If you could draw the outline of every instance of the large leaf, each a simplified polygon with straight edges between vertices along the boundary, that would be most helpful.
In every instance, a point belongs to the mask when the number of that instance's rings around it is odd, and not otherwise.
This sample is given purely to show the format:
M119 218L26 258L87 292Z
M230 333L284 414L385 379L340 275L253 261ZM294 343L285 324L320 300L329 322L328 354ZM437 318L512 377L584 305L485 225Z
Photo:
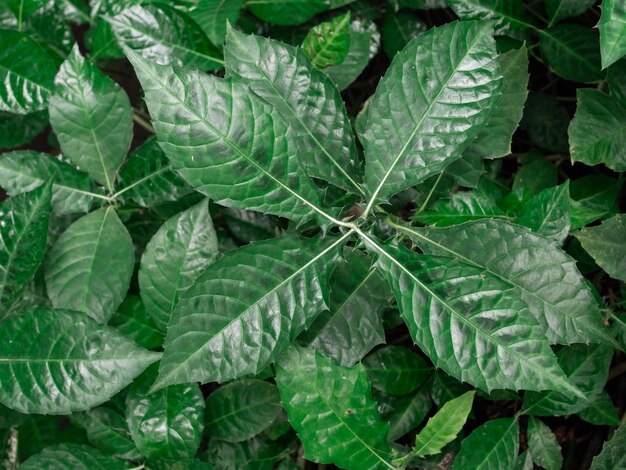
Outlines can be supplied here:
M143 350L112 328L98 324L83 314L67 311L40 308L11 316L0 324L0 379L3 385L0 391L0 401L7 406L23 413L62 414L86 410L106 401L129 384L150 364L159 358L159 354Z
M391 395L404 395L415 391L430 377L432 370L428 363L417 354L405 347L390 345L378 349L366 357L362 362L366 369L373 387Z
M417 434L413 454L419 457L440 453L443 447L453 441L462 429L471 411L475 392L470 391L445 403L437 412L434 416L430 418L423 429Z
M369 106L369 116L363 138L366 162L365 179L369 197L368 209L379 202L440 172L450 163L458 158L467 145L474 140L489 118L500 95L501 79L491 24L485 22L459 22L432 29L412 40L395 58L379 84Z
M501 418L488 421L476 429L462 442L460 451L455 458L452 470L513 470L519 449L519 425L516 418Z
M538 466L547 470L559 470L562 468L563 460L560 447L555 436L547 425L537 418L531 417L528 423L527 435L528 437L528 447L534 462Z
M594 458L591 466L591 470L603 470L607 469L616 470L622 470L626 469L626 426L622 425L613 435L611 439L605 442L601 453Z
M208 209L207 199L171 218L162 225L146 247L142 258L138 276L142 299L149 314L160 329L164 331L180 296L218 255L218 241Z
M603 69L608 67L626 54L626 0L602 0L602 14L598 26L600 33L600 47L602 59L602 67Z
M224 205L284 216L300 223L316 216L327 223L328 217L322 208L323 194L308 177L295 151L294 135L287 124L271 106L251 93L248 87L242 84L203 74L194 70L186 70L155 64L126 49L127 54L134 66L145 93L145 97L160 144L178 173L195 189ZM190 128L190 132L179 132L181 122Z
M514 288L515 296L522 298L541 325L550 342L562 344L611 341L603 322L600 307L582 276L577 270L575 261L547 239L524 228L502 220L490 220L486 219L446 228L404 229L426 253L452 257L465 264L471 265L488 276Z
M297 0L247 0L246 5L252 13L260 19L270 23L282 25L296 25L307 21L317 14L327 10L331 8L331 0L309 0L305 1Z
M592 227L584 228L579 232L575 234L576 238L580 241L583 247L592 257L596 263L612 277L626 282L626 214L619 214L605 221L601 225Z
M42 47L26 33L7 30L0 30L0 81L3 85L0 89L0 111L4 111L19 114L26 114L46 108L53 90L56 67L53 60Z
M65 308L86 313L100 323L107 323L122 302L128 289L134 266L134 251L131 237L111 205L93 212L77 220L60 236L51 249L47 258L45 273L47 291L53 305L58 308Z
M310 176L322 179L352 192L362 192L358 183L359 175L359 163L350 124L339 92L327 75L314 68L303 50L277 41L253 35L245 35L229 27L225 51L226 68L229 74L246 82L253 91L270 102L291 125L301 153L300 159Z
M516 217L515 222L529 228L535 232L544 236L561 244L568 235L570 226L570 207L569 182L567 182L557 187L549 188L539 193L526 201L521 210Z
M223 63L219 52L209 41L200 27L185 14L163 3L136 5L124 10L119 14L113 17L107 18L119 42L144 57L155 61L160 64L170 64L181 67L185 66L197 68L204 70L210 70L221 67Z
M207 400L206 427L209 435L228 442L238 442L252 438L270 426L282 411L278 390L275 385L261 380L251 379L243 379L229 383L219 388L211 394Z
M334 464L343 468L359 470L364 469L394 468L390 463L390 450L386 442L389 424L382 422L370 393L370 384L364 368L360 364L350 368L343 367L309 349L293 348L281 358L277 366L277 381L282 401L287 411L289 420L303 444L306 458L319 463Z
M140 451L148 458L161 458L182 459L194 457L199 447L204 425L204 416L205 404L203 395L198 384L174 385L149 394L149 390L156 377L157 370L156 365L151 367L131 385L126 401L127 409L126 416L132 438Z
M486 275L484 269L451 258L416 254L406 248L382 244L362 233L370 249L379 254L376 266L382 271L392 287L402 315L415 342L437 367L456 378L488 392L495 389L558 390L579 396L579 391L569 383L559 367L540 326L529 312L527 306L503 280L493 274Z
M132 138L132 111L126 92L81 56L78 45L75 45L71 53L61 67L55 79L55 92L50 101L50 121L59 141L64 155L86 172L96 181L106 186L107 190L112 191L116 175L124 160Z
M132 440L130 434L125 418L116 411L107 407L101 406L84 413L73 414L73 419L85 428L90 443L95 447L107 454L130 460L141 458L140 454Z
M207 269L182 296L169 324L157 388L175 383L223 381L261 371L292 343L300 332L308 327L317 315L328 306L328 280L341 246L348 234L339 238L305 239L289 236L251 244L227 253Z
M93 184L88 175L77 170L70 165L53 156L33 151L26 150L7 153L0 155L0 185L12 196L26 192L40 186L47 180L52 177L54 182L52 188L52 208L56 214L63 215L88 211L91 204L95 199L107 200L106 196L101 195L94 191Z
M626 110L617 102L600 91L592 89L578 89L577 94L578 102L575 115L569 127L570 150L572 162L580 161L588 165L604 164L615 171L626 171L626 122L625 118Z
M132 469L131 464L117 458L106 455L91 447L81 445L64 444L56 446L48 447L38 454L31 457L19 466L21 470L39 470L43 469L50 470L87 470Z
M311 29L303 41L302 48L314 66L320 69L333 65L339 64L343 62L348 53L350 45L350 11L343 15L337 16L326 22L323 22Z
M4 317L14 303L18 300L29 284L43 260L46 247L49 217L51 209L51 192L52 180L28 193L12 197L0 205L0 320Z

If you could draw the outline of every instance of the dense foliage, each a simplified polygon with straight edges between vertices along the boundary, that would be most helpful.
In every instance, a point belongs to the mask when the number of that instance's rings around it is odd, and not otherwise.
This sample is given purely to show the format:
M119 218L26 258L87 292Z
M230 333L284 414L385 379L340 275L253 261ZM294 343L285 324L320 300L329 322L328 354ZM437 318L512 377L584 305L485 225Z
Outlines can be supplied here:
M626 463L626 375L626 212L621 195L626 157L626 0L388 0L173 0L166 2L119 0L0 0L0 175L0 186L7 192L0 210L0 451L5 469L303 469L326 463L349 469L624 469Z

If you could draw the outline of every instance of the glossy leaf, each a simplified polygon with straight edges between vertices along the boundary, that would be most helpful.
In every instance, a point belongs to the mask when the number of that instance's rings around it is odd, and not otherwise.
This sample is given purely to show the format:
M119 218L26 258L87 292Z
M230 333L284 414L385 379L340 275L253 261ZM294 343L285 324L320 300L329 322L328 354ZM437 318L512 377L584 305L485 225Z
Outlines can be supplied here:
M51 192L52 180L47 182L30 192L12 197L0 205L0 319L4 318L14 304L24 292L43 260L45 251L51 205Z
M488 218L507 218L506 214L493 200L481 193L472 191L460 191L447 198L439 199L430 209L420 210L413 216L415 220L425 224L440 227L455 225L470 221Z
M298 0L246 0L246 6L251 12L260 19L269 23L281 25L295 25L303 23L320 13L330 9L331 5L331 0L308 0L305 2Z
M455 458L452 468L454 470L494 470L513 469L515 464L519 448L519 424L515 418L501 418L488 421L476 429L462 442L460 451Z
M595 4L595 0L546 0L546 8L550 21L550 25L558 22L564 19L577 16L583 13Z
M212 44L220 48L225 43L227 23L235 24L245 3L245 0L205 0L198 1L186 12L203 30Z
M109 325L117 329L118 331L146 349L155 349L161 346L164 340L164 335L157 327L151 317L147 312L145 307L139 296L132 295L128 295L124 300L117 311L109 321Z
M369 106L369 116L363 140L366 163L365 177L369 198L369 207L442 171L446 165L459 158L460 154L484 127L500 96L501 81L491 27L488 23L460 22L434 28L412 40L394 59L390 67L380 82Z
M164 331L180 296L194 281L218 256L218 241L208 209L208 200L203 201L171 218L162 225L146 247L141 262L138 277L142 300L148 312L160 330Z
M440 453L444 446L445 446L455 439L464 426L472 407L475 391L470 391L445 403L437 412L434 416L429 419L424 428L420 431L416 437L413 454L419 457Z
M568 235L570 224L570 207L569 186L568 181L560 186L547 189L534 196L526 202L516 217L515 222L521 225L529 228L534 232L538 233L549 239L561 244Z
M206 403L207 410L206 415L206 427L209 435L228 442L239 442L252 438L270 426L279 415L282 409L278 390L275 385L261 380L251 379L242 379L230 383L219 388L210 395Z
M63 444L46 448L42 452L31 457L20 465L20 469L27 470L40 470L44 468L48 470L102 470L115 468L116 469L131 469L132 465L124 461L114 457L106 455L91 447L80 445Z
M624 59L619 61L607 69L607 80L610 90L610 95L616 99L624 107L626 107L626 59Z
M228 31L225 52L226 68L229 74L248 84L254 92L275 106L280 115L290 123L302 157L301 162L310 176L322 179L349 191L362 191L358 183L360 170L354 140L341 96L331 80L322 72L314 68L303 50L270 39L239 33L231 27Z
M560 447L555 436L547 425L537 418L531 417L528 423L527 435L528 437L528 447L534 463L538 466L547 470L559 470L562 468L563 460Z
M55 79L55 92L50 101L50 120L65 156L87 173L95 180L111 191L118 171L124 160L132 138L132 116L131 107L126 93L115 83L82 57L76 44L71 53L61 67Z
M600 46L602 58L602 69L606 68L615 62L626 54L626 0L602 0L602 12L600 20L597 26L600 32Z
M148 458L161 458L182 459L194 457L199 447L204 424L203 418L205 407L204 398L198 384L174 385L157 391L153 393L149 393L150 388L156 377L156 366L152 366L131 385L126 401L127 409L127 420L132 438L139 450Z
M601 452L594 458L590 470L602 470L606 469L621 470L626 469L626 426L623 425L616 430L611 439L605 442Z
M394 468L390 463L390 450L386 442L388 427L381 419L370 394L370 385L364 368L360 365L349 368L343 367L309 349L293 348L283 355L277 365L277 382L283 404L287 412L290 423L295 429L303 445L306 458L319 463L332 463L340 467L350 469L363 469Z
M276 359L295 339L300 332L308 327L320 311L328 307L328 279L345 237L303 240L295 235L251 244L229 252L209 267L181 297L168 326L164 355L156 388L175 383L225 381L251 373L256 374Z
M53 305L58 308L65 308L85 313L101 323L107 323L122 302L128 289L134 266L134 251L132 241L128 232L120 220L113 207L109 206L93 212L77 220L62 234L51 248L46 262L45 273L47 291Z
M626 214L619 214L605 221L601 225L592 227L584 228L579 232L575 234L576 238L580 241L584 249L593 257L594 261L608 273L613 278L626 281Z
M496 34L510 33L515 31L532 27L532 18L525 8L522 0L511 0L507 1L493 0L445 0L448 4L461 19L468 20L493 20L495 23L495 30Z
M125 418L112 409L103 406L96 408L84 413L74 415L74 420L78 422L87 432L89 442L95 447L99 449L106 454L129 460L141 458L141 456L131 438Z
M126 386L150 364L158 359L159 355L142 349L110 327L100 325L83 314L67 311L40 308L11 316L0 324L0 378L3 384L0 394L0 401L7 406L23 413L62 414L86 410L106 401Z
M366 357L362 362L366 369L373 387L391 395L404 395L415 391L431 376L432 368L421 357L407 348L389 345L378 349Z
M346 14L335 17L329 21L321 23L311 29L305 38L302 44L303 50L314 66L320 69L333 65L342 63L348 53L350 45L350 14L348 11Z

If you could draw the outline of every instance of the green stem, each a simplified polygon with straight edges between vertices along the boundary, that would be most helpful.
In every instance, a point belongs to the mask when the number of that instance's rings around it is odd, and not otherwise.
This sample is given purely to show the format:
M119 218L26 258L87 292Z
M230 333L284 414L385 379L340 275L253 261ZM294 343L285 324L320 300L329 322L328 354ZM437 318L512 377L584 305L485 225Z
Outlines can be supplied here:
M155 133L154 129L150 123L142 117L136 112L137 111L133 112L133 120L142 127L149 132L153 134Z

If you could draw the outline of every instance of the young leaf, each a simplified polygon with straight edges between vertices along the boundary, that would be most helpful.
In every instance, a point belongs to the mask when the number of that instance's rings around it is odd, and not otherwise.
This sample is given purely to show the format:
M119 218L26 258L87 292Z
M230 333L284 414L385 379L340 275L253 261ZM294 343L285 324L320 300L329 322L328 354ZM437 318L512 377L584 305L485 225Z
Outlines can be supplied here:
M618 214L604 221L601 225L592 227L584 228L579 232L575 234L576 238L580 241L584 249L593 257L594 261L612 277L626 282L626 214Z
M567 182L557 187L547 189L534 196L526 202L516 217L515 222L521 225L529 228L534 232L538 233L549 239L553 240L561 245L569 233L570 223L570 209L569 182Z
M603 323L599 305L576 267L575 261L548 240L524 228L505 221L487 219L444 228L402 229L428 254L453 257L465 264L473 266L491 278L497 279L513 289L514 294L525 302L551 343L565 344L612 341Z
M546 0L546 8L550 21L549 25L551 26L561 20L568 18L577 16L583 13L590 8L596 3L595 0Z
M182 459L194 457L199 447L204 424L203 418L205 407L204 398L198 384L174 385L149 394L149 390L156 377L157 370L155 364L132 383L126 401L127 409L126 416L132 438L139 450L148 458L161 458Z
M314 16L331 8L331 0L308 0L304 2L297 0L248 0L246 3L247 8L256 16L260 19L269 23L280 25L297 25L305 22Z
M22 413L63 414L90 409L106 401L129 384L150 364L159 359L159 354L143 350L112 328L98 324L83 314L69 311L39 308L10 316L0 324L0 380L4 386L0 389L0 402Z
M368 210L377 203L442 171L446 165L459 158L460 154L469 143L474 140L486 123L500 96L501 80L491 25L485 22L457 22L430 30L414 39L396 55L389 69L379 83L369 107L369 116L363 140L366 162L365 178L369 196Z
M207 199L171 218L162 225L146 247L141 262L138 278L142 299L147 311L160 330L164 331L180 296L193 282L218 256L218 241L208 209Z
M51 204L51 195L52 179L28 193L12 197L0 205L0 320L4 317L26 289L43 260L46 247L46 242Z
M442 406L433 417L429 419L426 425L418 434L415 441L415 446L412 451L415 456L422 457L440 453L443 447L453 441L462 429L471 411L475 392L469 391L462 395L449 401Z
M419 355L404 347L390 345L378 349L366 357L362 362L366 369L373 387L378 389L388 394L397 395L409 394L419 388L431 376L432 368Z
M193 7L187 10L187 14L200 26L207 36L211 43L221 49L224 43L226 36L227 23L235 24L240 15L240 11L245 4L245 0L205 0L200 2L194 2Z
M578 102L575 115L569 127L570 150L572 162L580 161L588 165L597 165L602 163L616 171L626 171L626 122L624 118L626 111L620 104L600 91L591 89L578 89L577 94Z
M31 457L20 465L20 470L39 470L43 469L58 470L66 469L79 470L110 469L131 469L133 465L117 458L103 454L103 453L91 447L81 445L63 444L57 446L47 447L41 452Z
M547 425L537 418L531 417L528 423L528 428L527 432L528 438L528 448L534 463L538 466L546 470L559 470L562 468L563 460L560 447L555 436Z
M622 470L626 468L626 426L623 425L617 429L610 440L606 441L600 454L594 457L590 470L603 470L607 469L618 470Z
M302 154L301 161L310 176L322 179L351 192L362 192L359 183L359 162L349 121L340 94L328 76L313 67L302 49L293 47L274 40L252 35L245 35L229 27L225 49L226 68L229 74L248 84L253 91L276 107L282 117L290 123Z
M206 427L209 435L228 442L239 442L252 438L270 426L279 415L282 409L277 387L269 382L253 379L242 379L230 383L219 388L208 397L206 404L207 409L206 416Z
M112 409L102 406L91 410L87 412L73 415L73 419L81 425L86 430L89 441L92 445L107 454L129 460L140 459L141 455L132 440L130 434L125 418Z
M168 326L164 356L160 366L160 374L155 389L174 383L224 381L242 376L249 373L256 374L268 365L293 342L298 334L309 326L318 313L328 306L328 279L347 234L339 238L303 239L293 235L251 244L229 252L210 266L181 297Z
M297 347L288 351L278 362L276 379L282 400L291 423L303 444L307 459L320 463L334 464L346 469L395 469L390 463L390 450L386 442L389 424L382 422L370 393L370 385L364 368L360 364L350 368L343 367L311 350Z
M48 294L53 305L57 308L65 308L85 313L101 323L106 324L122 302L127 292L134 267L134 251L131 237L111 205L93 212L74 222L58 239L52 247L47 258L45 269L45 277Z
M111 191L118 171L124 160L132 138L132 111L127 95L119 86L81 56L78 45L75 45L71 53L61 67L55 79L55 92L50 101L50 121L59 141L64 155L86 172L95 180Z
M532 18L521 0L511 0L503 2L499 0L446 0L448 4L461 19L468 20L493 20L495 23L495 33L499 35L514 32L514 31L534 27Z
M337 16L329 21L321 23L311 29L305 38L302 44L302 48L313 65L319 69L342 63L348 53L350 45L350 11L343 15Z
M601 8L602 12L600 20L597 26L600 32L600 47L602 59L602 68L604 69L608 67L626 54L626 0L603 0Z
M329 222L322 202L324 195L308 177L295 151L295 140L287 122L266 102L250 93L249 88L243 84L203 74L194 70L185 70L154 64L126 48L127 54L143 86L146 100L160 144L174 167L187 183L200 192L223 205L283 216L300 223L317 216L321 224ZM183 123L193 129L191 133L178 132L178 126Z
M164 341L164 336L147 312L145 307L139 296L132 295L128 295L124 300L117 311L109 321L109 325L113 327L142 347L148 349L155 349L161 346Z
M414 37L425 32L428 29L425 23L416 16L405 11L395 12L390 9L387 10L382 28L382 33L383 47L385 52L390 59L393 59L397 52L404 48L410 41Z
M0 82L4 85L0 86L0 111L25 115L46 108L54 86L54 78L56 71L55 63L42 46L25 33L2 29L0 33Z
M519 425L516 418L501 418L488 421L476 429L462 442L460 451L455 458L452 468L454 470L477 470L500 469L513 469L515 464L519 448Z
M223 63L220 53L208 40L201 28L185 14L163 3L156 3L143 5L135 5L124 10L118 15L107 18L119 43L134 51L147 59L153 60L160 64L170 64L180 67L192 67L204 70L211 70L221 67Z

